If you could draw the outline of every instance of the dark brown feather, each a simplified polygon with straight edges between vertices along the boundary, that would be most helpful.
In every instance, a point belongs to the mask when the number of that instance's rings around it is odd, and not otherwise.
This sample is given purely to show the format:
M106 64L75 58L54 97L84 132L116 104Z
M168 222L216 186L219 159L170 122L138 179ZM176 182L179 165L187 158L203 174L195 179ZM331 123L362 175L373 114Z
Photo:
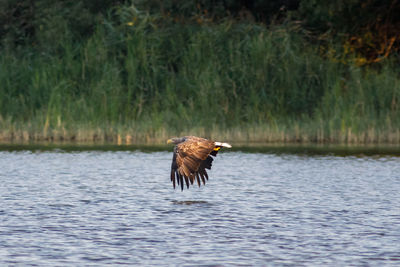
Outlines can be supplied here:
M189 178L191 185L193 185L195 178L195 173L194 173L190 175Z
M173 183L173 184L174 190L176 186L175 181L175 170L173 169L171 169L171 180Z
M177 138L179 143L174 147L173 161L171 167L171 180L175 189L176 183L181 186L181 191L184 187L184 182L189 189L189 183L193 185L196 179L199 186L201 186L201 180L204 186L209 177L205 169L211 169L213 158L210 156L216 156L221 146L215 146L215 142L202 138L191 136L181 138Z
M181 189L183 192L184 184L182 175L179 174L179 171L178 173L180 181Z
M204 172L199 172L201 178L203 183L204 186L206 183L203 173Z
M199 188L201 185L199 174L197 171L196 176L197 181Z
M190 137L184 142L177 145L175 151L175 155L176 167L179 174L185 177L185 181L188 188L189 186L189 179L191 184L193 184L195 179L196 174L200 169L204 169L203 162L208 163L204 166L211 167L209 163L213 160L209 155L213 150L215 146L213 141L210 141L206 139L195 137Z
M189 187L189 180L187 176L185 174L184 176L187 187L188 189Z
M217 156L218 151L214 150L210 153L210 155L215 156Z

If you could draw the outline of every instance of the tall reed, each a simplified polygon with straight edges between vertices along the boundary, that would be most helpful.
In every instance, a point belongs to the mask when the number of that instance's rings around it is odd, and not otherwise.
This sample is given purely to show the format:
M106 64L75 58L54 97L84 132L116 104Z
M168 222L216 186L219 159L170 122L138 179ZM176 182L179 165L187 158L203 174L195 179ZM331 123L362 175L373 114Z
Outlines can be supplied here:
M312 44L304 39L300 33L287 25L268 28L258 25L234 22L229 20L218 24L192 24L160 23L159 18L132 12L128 10L116 21L102 21L89 39L76 42L65 37L53 47L26 47L16 50L0 51L0 140L47 140L110 141L122 143L160 143L172 135L194 134L237 141L278 142L332 142L347 143L400 142L400 83L397 66L389 61L382 63L382 69L364 68L338 63L319 55L318 44Z

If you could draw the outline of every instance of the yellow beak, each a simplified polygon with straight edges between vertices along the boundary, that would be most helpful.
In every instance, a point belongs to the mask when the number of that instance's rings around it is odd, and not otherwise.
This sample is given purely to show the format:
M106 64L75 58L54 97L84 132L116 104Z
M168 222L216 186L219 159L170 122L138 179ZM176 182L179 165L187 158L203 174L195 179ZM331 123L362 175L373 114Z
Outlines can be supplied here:
M168 139L167 142L167 144L173 143L172 139Z

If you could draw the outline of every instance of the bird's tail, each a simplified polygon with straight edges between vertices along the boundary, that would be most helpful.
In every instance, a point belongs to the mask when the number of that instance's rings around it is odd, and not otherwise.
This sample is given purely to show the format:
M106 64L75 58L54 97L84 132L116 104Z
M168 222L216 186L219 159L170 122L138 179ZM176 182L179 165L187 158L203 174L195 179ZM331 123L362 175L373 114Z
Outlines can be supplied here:
M229 143L215 142L215 146L225 147L230 148L232 147Z

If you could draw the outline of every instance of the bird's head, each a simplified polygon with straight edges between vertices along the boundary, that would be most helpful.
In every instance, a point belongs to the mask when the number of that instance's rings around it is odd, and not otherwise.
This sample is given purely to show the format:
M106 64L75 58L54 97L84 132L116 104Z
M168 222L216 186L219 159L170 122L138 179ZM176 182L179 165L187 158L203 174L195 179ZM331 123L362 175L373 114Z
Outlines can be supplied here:
M185 141L187 139L184 137L179 138L175 137L176 138L172 138L167 140L167 144L172 144L170 143L174 144L178 144Z

